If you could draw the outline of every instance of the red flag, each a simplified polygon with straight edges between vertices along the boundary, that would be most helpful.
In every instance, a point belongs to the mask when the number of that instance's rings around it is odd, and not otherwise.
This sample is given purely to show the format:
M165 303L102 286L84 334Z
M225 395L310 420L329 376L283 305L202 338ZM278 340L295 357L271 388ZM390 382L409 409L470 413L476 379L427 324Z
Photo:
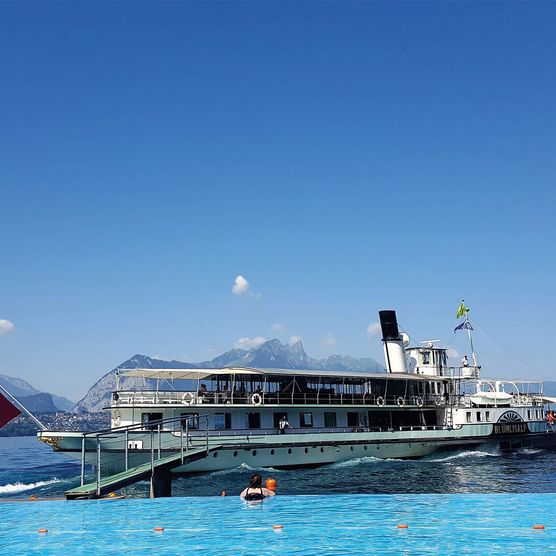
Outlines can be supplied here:
M13 419L18 416L21 412L18 408L1 393L0 394L0 428L1 428Z

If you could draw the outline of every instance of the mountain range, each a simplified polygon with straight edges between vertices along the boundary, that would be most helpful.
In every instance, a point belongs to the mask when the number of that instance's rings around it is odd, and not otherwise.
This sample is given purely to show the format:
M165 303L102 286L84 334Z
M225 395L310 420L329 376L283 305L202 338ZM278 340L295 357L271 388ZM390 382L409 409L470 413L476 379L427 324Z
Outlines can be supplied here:
M265 342L251 350L233 349L210 360L194 363L173 360L169 361L154 358L144 355L136 354L107 373L94 384L83 398L76 405L66 398L48 393L41 392L24 380L0 374L0 384L16 397L31 411L46 413L59 410L81 412L98 412L109 405L111 392L117 388L116 373L118 369L148 368L219 368L227 366L236 366L266 368L308 369L332 371L347 370L366 372L380 372L384 370L383 366L371 358L357 358L341 355L333 355L323 359L316 359L307 355L300 340L292 345L282 344L277 338ZM154 380L120 376L119 388L133 390L154 388L156 384ZM556 397L556 382L544 381L544 395ZM182 381L174 381L174 387L179 389Z
M2 386L27 408L30 412L45 413L53 413L59 411L71 411L76 403L62 396L58 396L50 393L39 391L23 379L0 374L0 386Z
M83 399L76 404L74 411L81 412L96 412L109 405L111 392L117 388L116 370L121 369L144 368L178 368L182 369L193 368L219 368L227 366L235 366L265 368L308 369L334 371L347 370L372 372L383 371L384 367L371 358L356 358L348 356L336 355L329 356L325 359L315 359L305 353L301 340L291 345L283 344L276 338L265 342L259 346L249 350L235 349L226 352L211 360L195 363L161 360L138 354L125 361L106 374L92 386ZM154 380L120 376L119 388L132 390L154 388L156 384ZM173 385L179 390L179 385L176 380Z

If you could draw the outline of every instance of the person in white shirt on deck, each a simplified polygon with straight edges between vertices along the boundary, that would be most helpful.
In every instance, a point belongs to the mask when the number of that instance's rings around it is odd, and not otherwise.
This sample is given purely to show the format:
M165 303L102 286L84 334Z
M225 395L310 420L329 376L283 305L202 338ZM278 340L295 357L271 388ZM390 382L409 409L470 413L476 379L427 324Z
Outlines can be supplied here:
M280 420L278 424L279 432L281 434L285 434L286 430L286 428L288 428L292 429L294 427L291 427L291 426L287 420L286 416L283 416Z

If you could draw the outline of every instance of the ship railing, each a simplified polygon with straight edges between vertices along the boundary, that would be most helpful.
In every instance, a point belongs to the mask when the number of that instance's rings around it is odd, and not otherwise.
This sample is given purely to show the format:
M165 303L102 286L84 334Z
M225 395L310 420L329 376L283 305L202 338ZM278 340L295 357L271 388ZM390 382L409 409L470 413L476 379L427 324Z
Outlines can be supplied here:
M201 394L194 392L168 391L124 391L113 393L112 402L112 407L119 407L133 405L152 405L175 404L187 406L197 406L205 404L216 405L301 405L349 405L382 406L415 406L420 407L424 405L433 406L442 404L443 397L435 394L418 394L410 395L406 394L354 393L336 393L319 391L313 392L276 392L272 393L256 392L250 393L234 392L230 393L212 392Z
M165 450L178 450L181 455L182 463L186 453L193 448L197 449L204 445L208 454L210 437L209 424L209 415L204 415L184 415L177 417L151 420L147 422L82 433L81 452L81 487L85 484L87 453L92 451L96 452L96 457L92 463L96 473L97 495L100 495L100 485L103 474L114 474L116 470L125 471L137 465L146 463L145 458L145 452L149 453L152 472L157 460L161 459ZM195 430L195 445L192 444L191 430ZM173 427L173 435L162 434L167 432L168 427ZM176 435L175 425L179 426L180 434Z
M446 430L448 427L441 425L412 425L391 427L389 426L357 425L359 426L339 427L308 427L288 429L285 435L281 435L277 428L255 429L211 430L210 433L211 438L215 437L220 439L225 438L244 439L248 442L259 437L278 436L281 438L292 435L305 435L327 433L365 433L403 431L407 432L418 431L425 431ZM192 439L196 437L192 433Z
M481 366L475 365L470 365L468 366L456 366L448 367L448 372L445 376L452 378L457 378L478 379L480 376Z
M510 402L510 407L537 406L543 406L543 397L539 394L528 394L514 393L513 398ZM474 394L467 393L463 394L451 396L450 395L448 404L457 407L470 408L474 406L471 397Z

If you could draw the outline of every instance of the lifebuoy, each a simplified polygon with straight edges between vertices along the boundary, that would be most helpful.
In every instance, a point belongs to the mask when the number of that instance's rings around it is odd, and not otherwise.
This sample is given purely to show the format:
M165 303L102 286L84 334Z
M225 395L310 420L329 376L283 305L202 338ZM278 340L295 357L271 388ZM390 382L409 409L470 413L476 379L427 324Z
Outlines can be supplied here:
M422 397L417 397L416 400L416 404L418 407L422 407L423 405L423 401Z
M257 406L261 405L262 401L262 398L260 394L256 393L252 395L251 399L251 403L256 406Z
M194 397L192 393L190 392L185 392L182 396L182 403L186 405L190 405L193 403L194 399Z
M112 415L112 427L115 428L120 426L121 422L121 416L119 412L120 411L114 411Z
M376 405L381 407L384 406L385 402L383 397L382 396L378 396L376 400Z
M403 397L399 396L397 399L397 404L399 407L403 407L405 404L405 399Z

